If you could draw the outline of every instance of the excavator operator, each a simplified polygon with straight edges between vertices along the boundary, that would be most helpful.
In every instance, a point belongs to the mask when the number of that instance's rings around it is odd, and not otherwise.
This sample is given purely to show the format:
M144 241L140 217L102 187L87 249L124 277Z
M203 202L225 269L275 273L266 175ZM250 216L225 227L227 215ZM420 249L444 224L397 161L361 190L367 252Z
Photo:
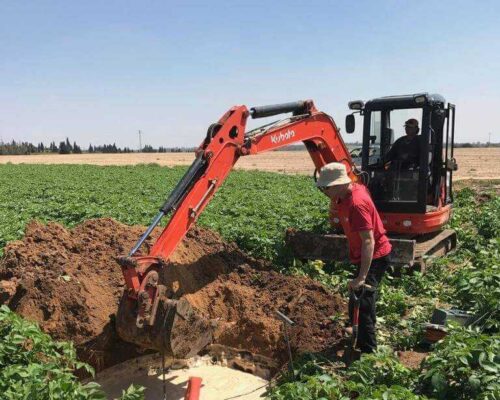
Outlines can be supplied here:
M349 244L349 251L350 261L358 267L355 276L349 283L349 290L358 291L362 285L368 285L372 288L361 298L359 312L359 323L358 344L361 352L372 353L377 347L375 326L376 320L376 289L389 265L389 257L392 247L386 235L386 231L369 193L365 186L351 181L347 174L345 164L333 162L322 167L316 185L328 197L337 204L338 215ZM349 303L349 313L352 321L353 306L352 296Z
M406 135L396 140L387 154L385 158L385 163L391 162L391 168L408 169L419 165L420 147L419 125L418 120L411 118L406 121L404 125Z

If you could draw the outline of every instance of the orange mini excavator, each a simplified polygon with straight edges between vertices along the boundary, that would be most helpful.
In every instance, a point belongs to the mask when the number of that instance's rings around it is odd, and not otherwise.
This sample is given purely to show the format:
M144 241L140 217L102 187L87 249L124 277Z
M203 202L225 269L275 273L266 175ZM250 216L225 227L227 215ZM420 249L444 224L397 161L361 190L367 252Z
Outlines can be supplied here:
M413 258L418 237L425 237L424 242L449 240L454 232L443 235L442 227L450 217L452 199L451 190L452 173L456 165L453 159L453 144L454 106L445 107L445 100L439 95L417 94L376 99L366 103L359 101L350 103L350 108L364 116L363 153L361 170L354 166L347 148L333 119L325 113L318 111L311 100L251 108L236 105L209 127L206 137L196 151L195 160L165 202L151 224L128 255L119 259L126 285L116 320L118 333L123 339L177 358L183 358L195 355L212 340L211 322L196 313L185 299L175 299L168 291L161 272L170 256L224 181L239 158L281 148L297 142L303 142L314 163L315 175L325 164L336 161L344 163L352 180L368 185L388 231L394 234L393 240L407 251L409 247L404 241L413 242ZM393 132L390 126L390 113L397 109L419 109L422 113L422 127L419 163L403 170L397 165L384 165L383 158L393 140ZM344 235L319 235L320 254L304 254L315 250L300 248L303 243L299 243L298 256L304 258L339 259L335 251L325 251L325 247L339 249L346 246ZM138 250L165 215L171 216L169 222L146 256ZM246 132L247 118L263 118L285 113L293 113L289 117ZM368 151L379 142L381 158L376 164L369 164ZM353 114L345 119L348 132L354 130ZM445 131L443 124L451 119L451 137L447 122ZM338 220L332 214L332 225L336 226ZM292 244L298 236L288 235Z

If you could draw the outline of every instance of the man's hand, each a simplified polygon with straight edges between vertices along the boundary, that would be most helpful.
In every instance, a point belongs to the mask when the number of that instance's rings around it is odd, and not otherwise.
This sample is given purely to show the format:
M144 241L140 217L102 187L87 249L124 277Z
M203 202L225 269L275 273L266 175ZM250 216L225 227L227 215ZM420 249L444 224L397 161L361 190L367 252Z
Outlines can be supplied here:
M350 281L349 280L348 286L349 290L350 290L354 291L358 289L364 284L365 284L365 279L362 279L364 278L358 276L358 277Z

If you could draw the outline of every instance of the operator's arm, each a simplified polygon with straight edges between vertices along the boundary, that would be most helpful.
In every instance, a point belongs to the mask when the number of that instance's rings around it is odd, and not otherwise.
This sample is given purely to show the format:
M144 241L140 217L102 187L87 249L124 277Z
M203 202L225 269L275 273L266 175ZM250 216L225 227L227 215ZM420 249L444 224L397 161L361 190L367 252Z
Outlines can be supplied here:
M399 144L400 143L399 139L394 142L392 146L386 155L384 159L384 163L386 163L390 161L394 161L397 157Z

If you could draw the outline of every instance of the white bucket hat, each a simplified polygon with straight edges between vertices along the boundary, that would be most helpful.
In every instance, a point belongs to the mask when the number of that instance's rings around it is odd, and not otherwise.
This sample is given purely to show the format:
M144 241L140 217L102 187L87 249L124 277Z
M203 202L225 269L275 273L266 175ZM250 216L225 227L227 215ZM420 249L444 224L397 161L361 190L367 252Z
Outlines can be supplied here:
M316 186L319 187L327 187L339 185L347 184L352 182L347 173L345 165L341 163L335 162L327 164L321 168L318 180L317 179Z

